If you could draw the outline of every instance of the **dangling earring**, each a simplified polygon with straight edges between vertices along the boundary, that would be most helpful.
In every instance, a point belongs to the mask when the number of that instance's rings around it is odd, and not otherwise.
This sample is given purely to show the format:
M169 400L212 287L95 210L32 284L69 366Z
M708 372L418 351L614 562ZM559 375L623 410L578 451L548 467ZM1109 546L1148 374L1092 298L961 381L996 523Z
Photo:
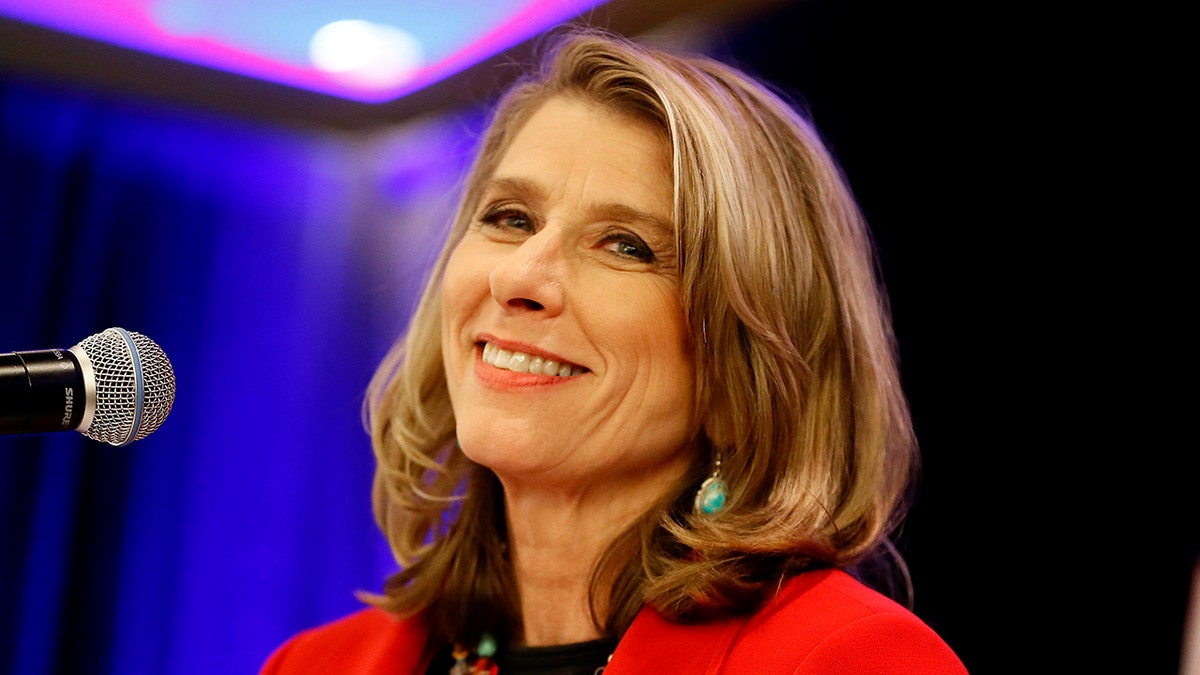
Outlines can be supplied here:
M697 515L710 516L725 509L728 498L728 487L725 481L720 477L721 459L720 450L714 452L713 469L712 473L701 485L696 494L694 502L694 511Z

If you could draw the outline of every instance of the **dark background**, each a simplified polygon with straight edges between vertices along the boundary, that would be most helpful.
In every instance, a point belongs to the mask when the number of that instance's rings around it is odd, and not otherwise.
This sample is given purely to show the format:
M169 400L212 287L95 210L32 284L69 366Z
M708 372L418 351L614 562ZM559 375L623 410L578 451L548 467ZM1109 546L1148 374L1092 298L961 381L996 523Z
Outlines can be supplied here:
M1200 528L1195 497L1194 443L1177 423L1195 417L1172 393L1191 373L1178 306L1184 269L1194 268L1178 227L1176 161L1179 56L1171 17L1144 10L855 1L799 3L733 33L725 52L804 101L838 155L875 229L894 306L903 370L925 456L923 491L903 536L916 585L916 611L943 634L973 672L1178 672L1181 629Z

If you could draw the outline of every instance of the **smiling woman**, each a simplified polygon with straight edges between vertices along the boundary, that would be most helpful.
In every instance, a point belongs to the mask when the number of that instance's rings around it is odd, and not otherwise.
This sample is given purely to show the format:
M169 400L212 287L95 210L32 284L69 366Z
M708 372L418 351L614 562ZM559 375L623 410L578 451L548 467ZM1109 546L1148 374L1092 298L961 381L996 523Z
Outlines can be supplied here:
M566 550L531 550L519 545L518 567L529 560L585 561L597 559L615 537L652 506L664 486L683 479L696 454L693 394L695 373L680 297L673 237L658 224L671 222L672 206L668 147L657 130L640 120L577 97L561 96L544 102L519 131L499 162L472 219L446 264L442 301L442 340L447 382L460 446L469 459L492 469L503 486L511 523L508 537L520 541L570 544ZM529 374L525 361L538 358L572 366L569 378ZM543 512L556 513L556 523L571 529L552 536L543 522L532 533L523 530ZM513 353L506 368L496 368L480 358L485 348ZM559 600L553 592L524 593L522 602L587 600L585 594ZM579 605L580 637L592 637L585 601ZM564 576L586 580L589 569L559 570ZM525 622L526 641L543 642L529 620ZM558 619L543 629L553 632L572 630ZM548 615L526 611L535 621Z
M367 400L377 461L374 490L375 515L401 567L378 594L363 594L372 607L290 639L267 659L263 673L341 672L576 675L654 673L965 673L953 650L906 607L908 574L889 537L904 517L917 448L898 375L885 294L877 278L869 232L832 157L808 122L761 83L708 58L673 54L602 34L568 34L537 73L501 100L470 175L450 234L409 329L378 370Z

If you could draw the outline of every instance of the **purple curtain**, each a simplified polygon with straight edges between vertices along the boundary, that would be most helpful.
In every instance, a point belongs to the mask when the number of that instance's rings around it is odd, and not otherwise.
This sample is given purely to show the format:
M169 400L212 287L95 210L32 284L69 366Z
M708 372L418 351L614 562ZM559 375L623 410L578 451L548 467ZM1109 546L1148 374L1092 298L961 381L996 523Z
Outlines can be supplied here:
M160 430L122 449L97 443L74 432L0 438L0 673L249 673L290 633L359 608L355 589L377 590L394 565L370 512L369 493L373 459L359 410L372 369L405 324L436 248L472 138L460 119L378 133L370 140L333 138L55 89L26 81L0 81L0 284L10 299L0 318L0 352L67 347L112 325L143 333L159 344L171 360L178 380L174 409Z

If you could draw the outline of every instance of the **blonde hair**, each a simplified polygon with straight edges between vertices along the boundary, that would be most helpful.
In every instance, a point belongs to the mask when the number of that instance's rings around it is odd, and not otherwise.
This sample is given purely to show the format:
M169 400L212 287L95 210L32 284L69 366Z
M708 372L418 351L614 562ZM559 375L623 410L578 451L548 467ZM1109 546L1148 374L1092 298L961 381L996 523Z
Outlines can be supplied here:
M778 94L738 70L703 56L674 54L587 29L565 34L537 74L517 84L500 101L470 170L454 223L406 334L390 351L371 382L366 405L377 461L373 498L377 520L402 568L370 602L401 615L426 610L435 637L467 640L481 632L520 631L512 573L506 554L502 493L494 474L466 459L454 442L455 425L443 369L440 334L441 280L447 258L461 237L479 198L479 192L518 129L543 102L554 96L575 96L651 122L662 130L671 147L681 298L696 349L699 447L722 455L721 473L731 489L728 507L715 517L698 517L690 512L690 500L709 460L702 456L686 484L671 487L662 504L617 540L593 574L593 616L601 631L619 637L645 602L676 620L694 620L712 612L751 612L788 576L816 567L852 568L869 560L887 559L907 589L907 573L889 538L905 514L917 457L907 404L901 389L889 311L867 225L839 168L813 126Z

